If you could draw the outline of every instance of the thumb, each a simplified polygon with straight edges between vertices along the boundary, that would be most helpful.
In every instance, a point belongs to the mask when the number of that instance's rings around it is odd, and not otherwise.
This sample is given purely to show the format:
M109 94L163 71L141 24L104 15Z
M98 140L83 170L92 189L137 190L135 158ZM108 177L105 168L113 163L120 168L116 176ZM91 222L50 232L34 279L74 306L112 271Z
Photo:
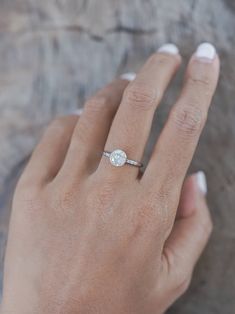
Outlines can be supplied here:
M163 254L168 262L169 271L173 273L177 272L181 276L190 278L195 265L203 250L208 241L212 228L212 223L205 197L207 190L205 173L199 172L187 178L185 182L182 190L180 202L175 223L173 227L172 231L165 244L164 250Z

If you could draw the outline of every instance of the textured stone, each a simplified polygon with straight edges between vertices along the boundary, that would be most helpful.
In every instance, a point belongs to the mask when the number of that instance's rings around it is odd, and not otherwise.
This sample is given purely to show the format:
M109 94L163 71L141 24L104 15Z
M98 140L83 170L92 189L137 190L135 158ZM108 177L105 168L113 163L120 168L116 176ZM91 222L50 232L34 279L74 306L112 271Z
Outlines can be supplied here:
M123 72L136 71L148 56L162 44L168 42L173 42L178 45L186 62L198 43L206 40L215 43L222 60L222 74L214 104L210 111L208 122L192 164L191 171L202 169L207 173L209 190L209 202L215 226L211 241L197 267L190 290L168 313L193 314L230 314L235 312L235 230L234 226L235 220L235 168L234 151L235 129L235 85L235 35L235 6L233 0L180 0L176 1L160 0L105 1L85 0L39 0L1 0L0 5L0 194L0 260L3 256L12 196L15 183L40 135L42 130L50 119L60 114L65 114L83 105L85 99L99 88ZM162 126L170 107L178 95L182 80L182 70L166 96L156 118L146 154L147 159L154 141Z

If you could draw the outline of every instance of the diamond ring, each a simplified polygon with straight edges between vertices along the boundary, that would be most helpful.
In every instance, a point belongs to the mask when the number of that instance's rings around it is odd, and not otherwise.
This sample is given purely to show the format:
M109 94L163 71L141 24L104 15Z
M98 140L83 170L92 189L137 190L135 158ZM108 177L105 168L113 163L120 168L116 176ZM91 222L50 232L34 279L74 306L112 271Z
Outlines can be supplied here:
M123 151L121 149L117 149L112 152L105 151L103 152L103 156L108 157L110 161L111 164L116 167L120 167L126 164L128 164L132 166L138 167L142 167L143 165L143 164L137 161L133 160L127 158L127 154Z

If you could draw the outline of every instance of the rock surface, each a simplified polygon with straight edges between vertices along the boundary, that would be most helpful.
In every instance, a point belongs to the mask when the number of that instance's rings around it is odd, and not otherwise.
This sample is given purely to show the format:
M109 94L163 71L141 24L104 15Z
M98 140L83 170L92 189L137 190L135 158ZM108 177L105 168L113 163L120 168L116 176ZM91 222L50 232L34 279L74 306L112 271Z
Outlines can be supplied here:
M235 313L235 207L235 152L234 148L235 132L235 35L235 5L233 0L180 0L176 1L162 0L108 0L50 0L1 0L0 5L0 254L1 278L5 243L7 234L11 200L16 181L43 129L50 119L60 114L66 114L83 105L86 98L116 76L123 72L137 70L149 55L165 42L174 42L179 46L185 61L201 41L210 41L215 43L222 60L222 74L214 104L210 112L208 123L202 137L190 171L202 169L207 173L209 188L209 202L215 226L211 241L197 267L190 290L168 313L183 314L230 314ZM153 143L179 90L182 80L182 70L164 99L164 104L159 111L158 118L154 120L154 126L146 156L148 156Z

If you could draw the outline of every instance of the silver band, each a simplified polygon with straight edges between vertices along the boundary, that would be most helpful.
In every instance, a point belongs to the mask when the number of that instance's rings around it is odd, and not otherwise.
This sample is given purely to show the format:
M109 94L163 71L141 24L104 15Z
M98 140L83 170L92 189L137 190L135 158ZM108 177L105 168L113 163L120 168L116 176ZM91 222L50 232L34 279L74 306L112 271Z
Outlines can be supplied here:
M110 162L113 166L119 167L124 165L127 164L131 165L132 166L139 167L139 168L143 166L144 165L140 162L134 160L128 159L126 153L123 151L119 149L117 149L112 152L104 151L102 155L108 158L109 158Z

